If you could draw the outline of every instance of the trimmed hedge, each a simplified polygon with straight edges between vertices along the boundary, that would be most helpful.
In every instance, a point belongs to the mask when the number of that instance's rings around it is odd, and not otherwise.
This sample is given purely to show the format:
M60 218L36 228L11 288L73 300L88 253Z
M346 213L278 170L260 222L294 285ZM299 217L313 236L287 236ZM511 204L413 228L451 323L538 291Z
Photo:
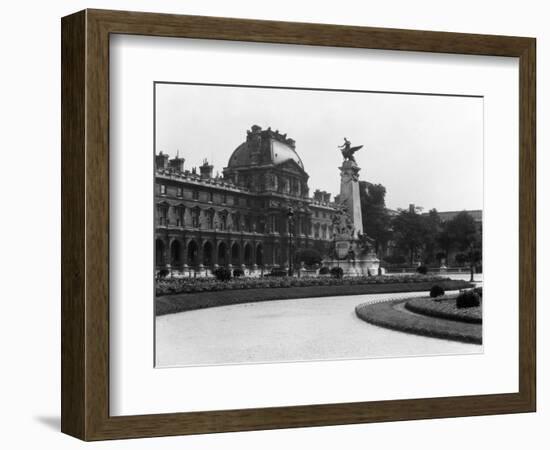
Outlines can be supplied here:
M190 293L212 291L245 289L324 286L360 285L369 284L403 284L430 283L424 288L427 292L434 283L442 285L451 279L450 278L433 275L396 275L345 277L340 278L330 277L303 277L273 276L269 274L263 278L239 277L223 281L213 278L184 278L162 279L156 280L156 296L184 293ZM453 289L471 288L471 283L463 282Z
M253 288L242 281L234 279L226 283L215 282L211 284L209 289L202 289L198 291L156 297L155 306L156 314L161 315L212 307L275 300L279 300L354 295L405 292L415 292L428 291L433 281L421 281L410 283L397 282L389 283L345 283L346 279L339 279L322 277L323 282L316 285L305 285L307 279L289 278L281 279L263 279L257 280L270 283L261 288ZM445 280L439 282L448 290L456 290L472 286L463 280ZM227 289L213 289L224 284ZM238 293L232 289L239 289Z

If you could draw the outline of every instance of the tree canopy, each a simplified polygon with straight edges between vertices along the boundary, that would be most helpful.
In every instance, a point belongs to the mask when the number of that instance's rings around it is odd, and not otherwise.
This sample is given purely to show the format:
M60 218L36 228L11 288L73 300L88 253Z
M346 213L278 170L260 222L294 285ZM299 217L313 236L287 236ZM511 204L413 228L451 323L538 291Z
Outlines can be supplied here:
M374 240L374 250L378 253L380 247L386 244L392 238L391 227L391 219L388 213L385 203L386 188L380 184L374 184L363 181L360 181L360 197L363 225L363 230L365 234Z

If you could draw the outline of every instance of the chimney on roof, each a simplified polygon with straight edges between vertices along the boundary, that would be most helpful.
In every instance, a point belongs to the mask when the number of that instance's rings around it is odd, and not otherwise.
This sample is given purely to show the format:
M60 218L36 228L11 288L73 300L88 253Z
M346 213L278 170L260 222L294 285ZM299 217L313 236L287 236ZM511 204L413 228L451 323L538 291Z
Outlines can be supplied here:
M330 203L331 195L332 194L325 191L323 191L323 202L328 203Z
M314 192L314 200L320 202L324 201L323 200L323 192L322 192L318 189L317 188Z
M416 211L415 204L409 204L409 213L415 213Z
M205 179L212 178L213 170L214 166L208 163L207 159L203 159L203 164L199 167L200 171L200 175L202 179Z
M178 172L183 172L184 170L184 165L185 159L179 157L179 151L177 155L177 156L169 161L169 167L173 169Z
M156 168L157 170L166 169L168 168L168 164L169 156L161 151L160 152L159 154L155 156L155 160Z

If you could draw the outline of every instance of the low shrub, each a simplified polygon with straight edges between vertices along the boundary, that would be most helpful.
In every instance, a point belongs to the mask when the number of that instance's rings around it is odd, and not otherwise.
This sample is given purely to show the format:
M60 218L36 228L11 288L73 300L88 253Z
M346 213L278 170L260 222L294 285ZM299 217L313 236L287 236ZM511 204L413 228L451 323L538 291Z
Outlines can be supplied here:
M340 267L334 267L330 269L330 273L332 277L337 278L339 279L343 277L343 269Z
M213 272L217 280L222 281L229 281L231 278L231 270L225 267L217 267Z
M269 276L278 277L283 277L288 275L287 271L285 269L279 268L273 268L270 273Z
M481 287L477 287L472 290L476 293L477 293L480 298L482 298L482 287L480 286Z
M428 267L425 265L421 265L417 267L416 272L420 274L425 275L428 273Z
M328 267L324 266L319 269L319 274L322 275L326 275L330 273L330 271Z
M478 294L472 290L461 292L458 296L456 300L456 308L467 308L480 306L480 298Z
M430 297L435 298L442 296L445 294L445 290L439 285L434 285L430 290Z
M233 277L237 278L238 277L244 276L244 271L242 269L238 268L237 268L233 270Z
M162 269L158 271L157 277L161 279L166 278L169 274L169 273L168 269Z
M391 255L384 257L385 264L386 263L390 265L400 264L404 264L406 263L406 259L404 256L400 255Z
M322 276L300 277L270 276L268 274L263 277L249 277L245 276L233 277L222 282L216 277L199 277L157 278L155 289L157 296L168 295L178 293L186 293L240 289L249 289L276 288L288 286L298 287L325 286L380 284L401 284L430 283L423 289L428 289L435 284L446 286L444 283L450 282L450 278L433 275L407 274L409 275L361 276L339 278L335 276L326 277ZM278 269L285 275L287 273L282 269Z

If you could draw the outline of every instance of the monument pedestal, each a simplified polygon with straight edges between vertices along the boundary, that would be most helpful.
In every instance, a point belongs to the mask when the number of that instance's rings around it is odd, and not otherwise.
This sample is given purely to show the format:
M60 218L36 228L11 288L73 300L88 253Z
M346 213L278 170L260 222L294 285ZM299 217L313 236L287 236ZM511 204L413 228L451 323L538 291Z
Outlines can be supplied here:
M365 259L345 260L327 260L322 263L329 268L338 267L342 268L344 276L375 276L379 274L380 260L374 255L368 254Z

